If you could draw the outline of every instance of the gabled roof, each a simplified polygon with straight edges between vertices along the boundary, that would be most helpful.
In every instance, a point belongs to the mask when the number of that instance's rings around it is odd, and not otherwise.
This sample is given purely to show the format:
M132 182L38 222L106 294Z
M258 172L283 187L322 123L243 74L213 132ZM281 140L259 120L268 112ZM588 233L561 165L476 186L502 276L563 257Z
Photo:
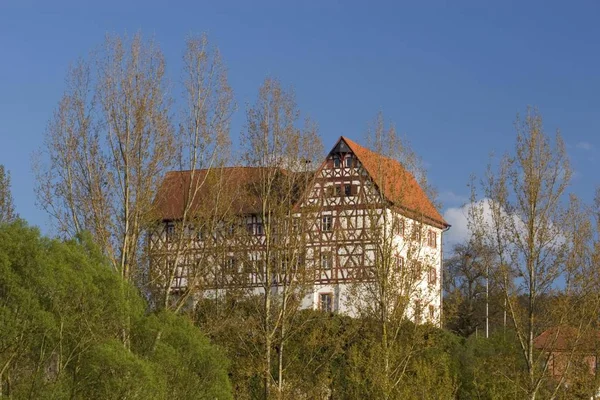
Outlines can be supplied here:
M355 155L385 198L396 206L408 213L410 217L417 218L422 215L435 225L445 228L450 226L444 219L433 204L412 174L398 161L382 155L362 146L343 136L336 142L335 149L342 140Z
M194 214L232 212L238 214L254 214L260 212L260 198L255 188L266 168L254 167L220 167L218 168L168 172L159 187L154 203L157 219L164 220L177 220L182 218L185 207L190 201L188 195L190 187L199 187L196 195L191 197L190 212ZM353 152L378 188L387 199L411 218L423 216L436 226L444 228L449 226L412 175L397 161L374 152L344 137L340 137L334 148L342 142ZM298 195L306 188L301 187L311 181L310 174L293 172L282 169L277 169L283 176L293 174Z

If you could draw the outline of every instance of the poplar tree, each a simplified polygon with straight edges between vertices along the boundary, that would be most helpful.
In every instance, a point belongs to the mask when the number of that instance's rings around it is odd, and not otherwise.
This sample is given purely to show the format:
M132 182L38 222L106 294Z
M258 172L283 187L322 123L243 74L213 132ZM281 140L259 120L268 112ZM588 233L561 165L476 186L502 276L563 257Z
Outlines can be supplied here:
M487 201L474 203L474 210L469 217L476 241L494 251L498 266L492 270L503 294L506 311L512 325L525 366L525 382L524 395L533 400L543 394L554 398L569 379L571 362L579 350L583 339L594 325L599 306L597 292L598 274L592 261L593 227L588 211L576 197L567 193L572 173L564 142L557 131L553 141L544 131L541 116L536 109L528 109L526 116L516 120L516 144L513 152L504 156L497 168L491 166L481 183L482 194ZM564 373L558 380L549 380L549 370L559 338L565 335L570 337ZM549 329L549 337L542 349L536 348L536 336Z
M11 190L11 185L10 172L5 169L4 165L0 165L0 223L12 222L17 216L15 211L13 198Z

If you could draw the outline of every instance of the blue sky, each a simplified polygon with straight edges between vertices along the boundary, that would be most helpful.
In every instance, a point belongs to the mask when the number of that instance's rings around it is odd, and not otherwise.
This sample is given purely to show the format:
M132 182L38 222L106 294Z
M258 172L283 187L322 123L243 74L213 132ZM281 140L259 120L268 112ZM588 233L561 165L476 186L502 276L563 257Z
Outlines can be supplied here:
M342 134L358 140L379 110L405 136L429 167L429 180L437 187L445 210L460 206L469 194L466 185L471 174L483 174L491 152L504 153L514 145L513 123L517 112L524 112L528 104L539 107L548 133L560 127L576 173L570 190L590 202L599 183L600 117L600 2L432 2L264 1L228 2L194 2L62 1L43 2L0 0L0 162L11 171L17 212L47 232L50 224L45 214L35 207L30 156L42 143L44 130L64 89L64 78L69 64L101 44L105 33L140 33L156 38L166 56L171 80L178 81L184 42L187 35L206 32L222 52L239 107L233 121L232 134L235 139L243 128L246 103L253 101L264 77L273 76L295 87L299 108L316 120L327 149Z

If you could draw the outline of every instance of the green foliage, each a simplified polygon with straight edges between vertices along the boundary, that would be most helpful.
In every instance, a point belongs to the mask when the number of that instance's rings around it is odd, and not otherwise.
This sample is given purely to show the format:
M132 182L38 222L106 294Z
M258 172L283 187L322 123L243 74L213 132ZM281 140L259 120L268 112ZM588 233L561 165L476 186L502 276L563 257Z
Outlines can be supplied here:
M389 348L390 370L394 379L389 387L383 363L383 346L380 340L376 325L364 320L356 340L350 344L342 362L338 374L342 379L336 380L335 392L342 398L380 398L401 399L452 398L456 390L457 372L457 365L453 357L457 351L458 341L453 335L428 325L416 326L409 322L403 324L396 340Z
M506 334L502 333L494 334L488 339L472 336L464 341L463 352L459 355L460 369L460 388L458 394L458 399L521 399L526 397L527 378L525 365L515 336L508 330Z
M0 395L7 398L74 399L149 399L157 398L210 399L231 399L224 357L190 322L172 315L146 316L144 302L137 290L114 273L87 234L66 242L45 238L21 221L0 226Z
M166 312L162 312L146 319L140 327L140 353L144 354L157 365L157 369L166 383L166 398L179 399L231 399L231 387L227 374L229 363L222 353L193 325L189 319ZM155 339L160 335L160 340Z
M0 226L0 379L2 396L11 399L31 398L42 399L249 399L262 397L260 321L253 318L256 299L225 299L218 303L207 299L198 305L196 319L219 348L185 317L166 312L147 315L145 304L136 289L116 275L87 234L66 242L47 239L21 221ZM494 333L489 339L471 337L463 338L432 326L404 322L388 347L392 380L384 374L382 333L376 321L308 310L297 312L285 336L283 396L295 399L335 398L342 399L370 398L407 399L439 398L444 399L521 399L527 394L527 370L515 336L510 331ZM573 365L574 373L557 398L586 398L598 384L583 364ZM276 350L272 355L272 376L277 376L279 358ZM540 391L540 396L549 396L552 386L550 376Z
M303 399L335 398L339 399L386 398L382 390L382 365L380 333L374 321L310 310L302 310L295 317L293 328L286 337L283 365L285 380L284 385L284 398ZM388 399L453 398L457 390L459 369L458 355L462 350L462 345L457 336L430 326L416 326L408 321L403 327L393 347L392 359L393 367L403 370ZM251 308L253 303L251 299L243 302L232 303L214 320L206 316L215 309L207 301L200 304L197 317L203 327L220 327L211 331L213 339L227 352L230 359L235 360L230 367L235 398L246 399L261 398L260 373L260 359L254 355L252 349L260 348L260 336L253 334L254 324L248 320L247 310ZM278 354L273 354L274 377L278 364Z
M94 346L84 353L80 362L80 369L77 374L76 390L77 398L84 399L160 399L164 398L164 388L160 379L154 370L155 366L132 353L124 350L122 343L112 340Z

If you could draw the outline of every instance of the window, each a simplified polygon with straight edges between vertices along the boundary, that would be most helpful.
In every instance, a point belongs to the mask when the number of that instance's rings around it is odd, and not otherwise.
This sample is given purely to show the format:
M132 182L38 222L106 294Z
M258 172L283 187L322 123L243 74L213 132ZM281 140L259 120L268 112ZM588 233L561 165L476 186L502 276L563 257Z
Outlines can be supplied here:
M233 236L235 232L235 224L231 223L229 225L228 223L226 230L227 228L227 233L229 236Z
M420 225L414 223L412 232L413 240L420 243L421 241L421 229Z
M259 222L260 223L256 223L256 226L255 235L262 236L264 233L264 228L263 224Z
M345 167L350 168L351 168L353 163L353 158L351 156L347 156L349 157L346 157L344 161L345 161Z
M227 272L232 273L230 272L235 272L236 268L236 259L233 257L228 257L226 261L226 266Z
M328 270L332 268L333 261L331 252L322 252L321 255L321 268L324 270Z
M428 246L435 248L437 248L437 234L435 231L431 230L428 233L428 238L427 243L428 241Z
M431 267L429 268L428 281L429 285L435 285L437 280L437 272L435 267Z
M413 264L413 272L415 276L415 280L417 280L417 281L421 279L422 271L422 263L419 261L414 261Z
M322 311L331 313L332 311L333 313L333 294L331 293L320 293L319 296L319 309Z
M395 233L398 235L404 236L405 227L405 223L403 218L401 217L396 218Z
M327 216L323 216L322 219L321 230L324 232L329 232L332 230L333 224L333 217L330 215L325 215Z
M435 320L435 309L434 305L430 304L428 308L429 308L429 320L431 321Z
M398 255L396 255L395 258L396 258L395 263L396 261L396 267L398 271L402 271L404 268L404 259L402 256Z
M354 194L352 189L353 189L351 184L345 184L344 187L344 195L347 196L352 196Z
M170 241L174 238L175 234L175 228L174 224L168 224L166 228L166 237L167 241Z
M300 231L300 222L299 218L293 218L292 221L292 232L295 233L299 233Z
M340 158L336 156L336 158L335 156L333 160L334 162L334 168L340 168L341 165Z
M305 263L305 256L303 252L296 257L295 261L292 265L292 272L295 273L300 269L304 267Z
M340 197L342 195L342 191L340 186L339 185L335 185L334 188L334 196L336 197Z
M422 319L422 305L420 300L416 300L414 304L414 320L415 324L420 324Z

